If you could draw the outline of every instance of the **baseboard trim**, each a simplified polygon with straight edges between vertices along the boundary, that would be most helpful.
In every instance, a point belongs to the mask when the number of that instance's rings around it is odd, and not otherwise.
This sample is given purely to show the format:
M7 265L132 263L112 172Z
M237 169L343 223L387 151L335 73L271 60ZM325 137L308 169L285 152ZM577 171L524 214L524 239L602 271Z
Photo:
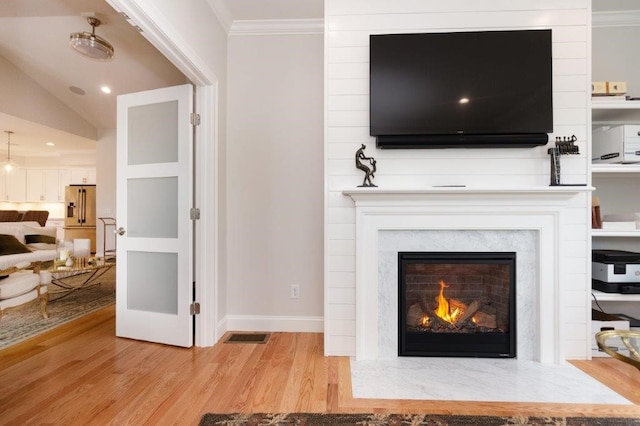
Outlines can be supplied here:
M324 317L318 317L279 316L259 316L227 315L221 323L225 324L226 331L232 330L235 331L257 331L280 332L324 332Z

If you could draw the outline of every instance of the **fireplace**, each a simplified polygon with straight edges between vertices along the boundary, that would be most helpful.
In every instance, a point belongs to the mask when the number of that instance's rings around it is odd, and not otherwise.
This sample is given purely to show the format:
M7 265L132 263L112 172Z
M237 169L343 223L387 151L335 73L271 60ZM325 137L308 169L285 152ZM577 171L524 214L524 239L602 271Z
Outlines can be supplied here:
M516 252L398 252L398 356L516 357L516 275Z
M355 355L357 360L398 359L398 252L496 252L511 251L517 253L517 289L516 300L517 322L517 360L561 364L569 352L576 359L589 350L588 298L584 288L582 256L577 249L584 246L575 218L570 206L580 205L590 187L476 188L463 188L397 189L359 188L343 191L355 201L355 229L345 228L343 232L354 231L355 247L354 275L340 271L346 270L344 261L353 261L348 256L329 256L330 286L326 287L327 295L325 350L330 355ZM355 289L343 288L351 277L355 278ZM564 255L577 255L571 262L560 262ZM334 229L336 237L343 234ZM347 303L353 310L345 310Z

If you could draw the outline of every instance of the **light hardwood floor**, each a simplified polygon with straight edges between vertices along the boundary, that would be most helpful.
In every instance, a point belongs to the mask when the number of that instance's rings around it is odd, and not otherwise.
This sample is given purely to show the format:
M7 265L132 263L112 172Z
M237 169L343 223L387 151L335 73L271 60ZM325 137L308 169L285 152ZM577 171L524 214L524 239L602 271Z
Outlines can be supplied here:
M345 357L323 357L322 334L300 333L273 333L267 344L218 344L212 348L184 349L114 337L115 324L113 307L109 307L38 337L0 352L0 425L46 424L60 425L145 424L167 424L196 425L205 412L312 412L421 413L503 415L611 416L640 418L640 371L612 358L573 363L620 393L635 404L627 406L558 404L385 400L352 399L350 388L349 360Z

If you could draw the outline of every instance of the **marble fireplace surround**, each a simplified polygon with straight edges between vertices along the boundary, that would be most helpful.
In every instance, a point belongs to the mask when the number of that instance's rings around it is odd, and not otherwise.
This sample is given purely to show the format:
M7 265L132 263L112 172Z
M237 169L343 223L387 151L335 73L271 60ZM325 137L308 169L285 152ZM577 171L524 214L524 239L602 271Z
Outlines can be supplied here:
M561 314L562 301L558 283L562 281L562 266L559 260L563 242L562 230L566 221L566 207L569 200L580 192L590 190L584 187L480 188L448 187L420 190L400 190L372 188L359 188L342 192L356 202L356 360L384 359L397 348L380 347L385 340L385 316L380 317L380 311L386 309L379 304L380 280L379 245L381 231L515 231L528 231L526 239L533 240L535 278L530 280L536 300L533 304L531 316L536 322L532 336L518 336L529 340L524 357L538 362L556 364L564 361L562 346L564 330ZM515 251L507 247L506 251Z

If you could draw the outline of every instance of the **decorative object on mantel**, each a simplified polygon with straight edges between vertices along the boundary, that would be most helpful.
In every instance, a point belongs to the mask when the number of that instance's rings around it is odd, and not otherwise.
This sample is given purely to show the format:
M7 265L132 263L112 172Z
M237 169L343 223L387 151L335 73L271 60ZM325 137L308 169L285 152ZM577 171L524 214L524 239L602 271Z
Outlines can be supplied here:
M356 167L361 170L364 171L365 175L362 186L360 184L359 187L376 187L378 186L372 183L371 179L375 177L375 173L377 169L376 165L376 161L373 157L369 157L365 156L364 151L367 147L362 143L360 148L356 151L355 158ZM368 162L369 165L364 164L363 161Z
M550 174L551 181L549 186L586 186L586 184L561 184L560 173L560 155L572 155L579 154L579 147L574 143L578 140L574 134L570 137L556 137L555 147L547 149L550 156L551 165Z

